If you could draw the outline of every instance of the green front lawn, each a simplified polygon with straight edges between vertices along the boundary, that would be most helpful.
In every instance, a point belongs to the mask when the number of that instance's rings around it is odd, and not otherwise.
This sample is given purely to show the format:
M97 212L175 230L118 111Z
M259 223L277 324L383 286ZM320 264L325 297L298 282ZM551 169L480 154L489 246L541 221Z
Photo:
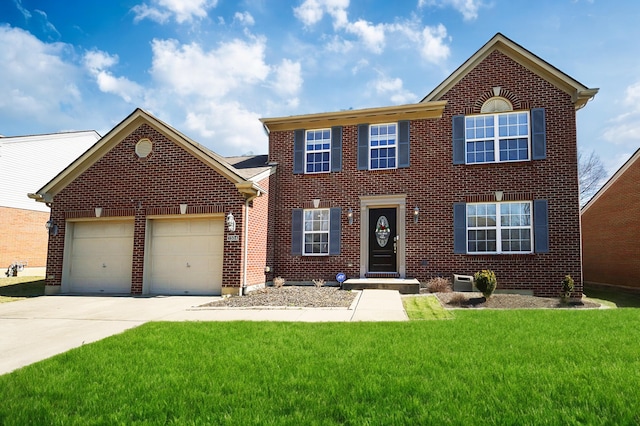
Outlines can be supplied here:
M387 323L262 323L240 322L218 323L151 323L0 377L0 425L80 424L357 424L637 424L640 420L640 326L640 311L633 309L608 310L456 311L454 320Z

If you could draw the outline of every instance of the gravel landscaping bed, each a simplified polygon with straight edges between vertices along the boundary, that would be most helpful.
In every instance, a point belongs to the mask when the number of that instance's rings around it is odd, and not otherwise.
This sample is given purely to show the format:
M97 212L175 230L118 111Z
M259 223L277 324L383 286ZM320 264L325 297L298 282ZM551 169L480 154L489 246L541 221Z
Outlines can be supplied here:
M494 294L486 301L481 293L471 292L448 292L446 293L434 293L446 308L481 308L504 309L543 308L600 308L600 304L584 299L581 302L565 304L561 302L559 298L552 298L538 297L514 294Z
M337 287L293 286L285 286L280 288L270 287L259 290L253 291L244 296L233 296L224 298L221 300L202 305L201 307L228 307L232 308L255 307L310 307L314 308L333 307L341 307L348 308L356 297L357 292L342 290Z

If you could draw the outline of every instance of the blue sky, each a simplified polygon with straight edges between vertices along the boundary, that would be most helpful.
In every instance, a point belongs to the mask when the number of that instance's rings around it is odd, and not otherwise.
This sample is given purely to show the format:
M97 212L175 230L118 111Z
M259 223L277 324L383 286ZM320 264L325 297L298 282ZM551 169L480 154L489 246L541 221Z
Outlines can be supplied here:
M393 105L418 102L498 31L587 86L601 89L595 99L578 112L578 144L583 151L595 150L611 174L640 146L640 3L636 0L414 0L410 1L352 0L249 0L239 1L217 0L0 0L0 134L11 136L74 130L96 130L103 135L139 106L202 144L223 155L267 152L267 140L258 118Z

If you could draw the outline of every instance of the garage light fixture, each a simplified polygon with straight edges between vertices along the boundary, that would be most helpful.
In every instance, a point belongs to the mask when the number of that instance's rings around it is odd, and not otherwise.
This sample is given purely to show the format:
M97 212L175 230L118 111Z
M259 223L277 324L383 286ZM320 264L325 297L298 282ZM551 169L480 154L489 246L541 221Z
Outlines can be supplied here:
M46 222L45 226L48 231L50 236L54 236L58 234L58 227L53 220L54 219L51 219Z
M229 213L226 218L226 222L227 226L229 232L234 232L236 229L236 222L232 212L229 212Z

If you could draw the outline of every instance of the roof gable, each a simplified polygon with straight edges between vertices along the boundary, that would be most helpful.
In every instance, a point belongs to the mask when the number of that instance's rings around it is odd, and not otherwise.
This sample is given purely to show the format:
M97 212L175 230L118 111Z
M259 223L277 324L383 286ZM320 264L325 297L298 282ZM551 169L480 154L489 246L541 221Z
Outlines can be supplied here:
M538 75L571 96L576 109L580 109L597 94L598 89L588 88L579 82L500 33L498 33L467 60L446 79L426 96L421 102L430 102L437 101L474 68L494 51L498 50L510 58Z
M598 199L610 189L631 167L640 167L640 148L635 151L635 152L613 175L598 191L584 206L581 210L581 214L584 214L591 206L595 204Z
M28 195L38 201L53 202L53 197L105 155L128 135L143 124L149 125L210 167L215 171L236 185L239 190L249 196L262 192L267 192L253 183L251 177L239 171L231 165L221 156L192 140L172 127L143 110L138 108L115 127L94 145L59 174L34 194ZM246 190L248 182L251 188Z

